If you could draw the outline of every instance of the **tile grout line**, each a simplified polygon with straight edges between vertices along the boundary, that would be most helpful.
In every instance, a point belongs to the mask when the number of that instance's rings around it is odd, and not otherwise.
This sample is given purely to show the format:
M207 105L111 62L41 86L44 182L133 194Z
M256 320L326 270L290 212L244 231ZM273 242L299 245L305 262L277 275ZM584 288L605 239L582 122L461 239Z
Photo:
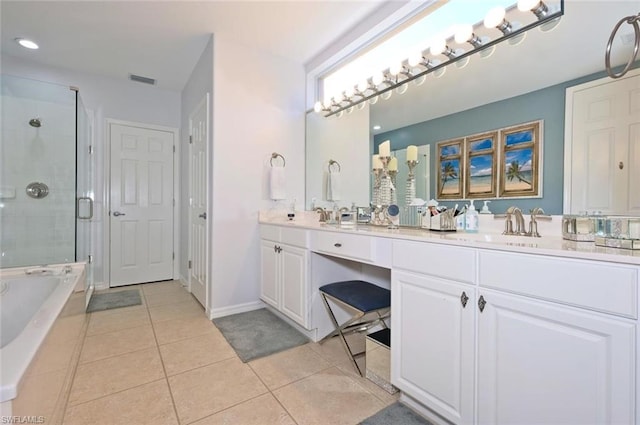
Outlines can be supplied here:
M151 316L147 302L146 295L143 289L142 293L145 300L145 305L147 309L147 313L151 322L151 326L159 358L162 365L164 376L164 380L167 386L168 391L170 396L173 409L178 425L181 425L181 420L178 414L177 408L174 397L169 380L164 360L162 354L160 350L160 346L158 342L154 324L153 319L152 321Z
M267 389L269 394L271 395L287 414L292 420L296 425L299 423L290 411L284 406L280 400L269 387L264 381L260 375L254 370L250 363L246 363L252 371L258 378ZM283 388L287 385L284 385L280 387L276 389ZM294 381L298 382L299 380Z

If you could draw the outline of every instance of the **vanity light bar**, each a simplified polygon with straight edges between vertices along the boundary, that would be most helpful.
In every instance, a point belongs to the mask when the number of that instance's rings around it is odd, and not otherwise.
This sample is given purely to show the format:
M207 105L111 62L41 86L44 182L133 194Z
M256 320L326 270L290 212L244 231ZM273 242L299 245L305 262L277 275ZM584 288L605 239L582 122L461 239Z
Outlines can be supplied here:
M340 116L346 110L367 101L375 102L381 96L407 83L442 69L449 65L466 58L476 53L491 49L497 44L509 39L517 37L534 28L557 19L564 15L564 0L559 0L559 9L552 11L542 0L520 0L517 4L510 7L508 11L500 10L492 10L487 13L487 18L482 22L471 28L470 34L466 40L455 40L454 36L444 41L444 45L436 46L431 52L429 48L421 54L421 58L412 58L401 63L399 71L394 75L389 68L375 76L371 77L354 87L352 96L346 96L343 91L340 99L331 98L330 104L325 104L319 101L315 103L314 110L318 113L324 113L326 118L333 115ZM529 24L516 28L505 18L506 13L514 10L534 14L537 19ZM475 29L480 28L483 24L488 28L498 29L503 35L493 40L484 40L475 34ZM460 49L454 50L448 47L451 42L466 43L470 44L473 48L467 52ZM446 57L445 61L431 60L427 58L428 54L433 57ZM414 68L418 67L424 68L414 73Z

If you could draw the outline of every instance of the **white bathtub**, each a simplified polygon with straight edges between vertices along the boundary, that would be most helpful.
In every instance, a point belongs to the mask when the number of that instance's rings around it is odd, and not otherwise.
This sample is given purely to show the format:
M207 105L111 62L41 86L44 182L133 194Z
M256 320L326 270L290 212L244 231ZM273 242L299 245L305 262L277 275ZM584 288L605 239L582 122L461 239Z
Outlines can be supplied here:
M59 314L79 281L84 278L84 262L68 265L46 266L52 270L45 275L40 275L37 268L32 267L0 270L0 402L6 411L9 401L16 398L19 383ZM34 274L26 275L26 270L33 270Z

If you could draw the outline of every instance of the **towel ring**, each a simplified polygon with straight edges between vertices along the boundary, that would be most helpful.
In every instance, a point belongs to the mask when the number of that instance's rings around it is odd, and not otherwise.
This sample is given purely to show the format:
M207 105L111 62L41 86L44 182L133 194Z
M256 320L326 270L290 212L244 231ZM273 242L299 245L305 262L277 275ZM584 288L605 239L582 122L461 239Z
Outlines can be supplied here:
M280 153L273 152L271 155L270 164L272 168L273 166L273 160L279 157L282 158L283 162L283 167L286 166L286 161L283 155L279 154Z
M331 172L332 172L332 168L330 168L334 165L337 165L338 169L338 172L341 172L341 168L340 164L336 161L332 159L330 159L328 165L328 171Z
M638 23L640 20L640 12L636 16L632 15L622 18L616 25L613 30L606 46L605 59L606 70L609 76L614 79L619 78L625 75L637 57L640 46L640 24ZM635 39L634 40L634 46L632 55L623 70L616 75L612 70L610 60L611 49L613 41L621 25L625 22L633 26Z

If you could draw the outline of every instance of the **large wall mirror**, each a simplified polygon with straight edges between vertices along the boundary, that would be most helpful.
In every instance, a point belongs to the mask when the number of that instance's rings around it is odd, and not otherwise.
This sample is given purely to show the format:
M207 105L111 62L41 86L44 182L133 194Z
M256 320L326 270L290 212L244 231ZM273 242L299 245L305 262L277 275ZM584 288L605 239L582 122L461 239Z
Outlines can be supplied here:
M325 177L322 162L346 150L357 160L342 169L343 188L348 186L351 193L344 191L342 204L369 204L371 189L371 157L381 140L391 140L391 150L400 152L409 145L430 145L430 159L425 171L430 177L428 192L430 197L435 197L434 150L437 142L537 120L543 120L544 130L542 197L492 201L492 211L502 213L511 203L526 209L541 205L548 214L561 214L563 206L563 178L565 91L567 87L604 76L604 50L612 29L621 17L637 14L637 1L565 1L565 15L553 30L545 32L537 28L530 31L519 45L500 43L491 57L484 58L474 55L465 67L450 66L440 78L430 75L422 85L410 84L405 94L392 93L392 97L340 118L325 118L312 112L307 118L307 183L306 204L308 209L312 198L322 199L321 190ZM633 47L627 40L633 41L633 27L627 25L619 31L615 42L612 63L618 65L626 62ZM345 147L349 140L321 129L328 127L339 132L347 131L360 136L352 149ZM340 124L327 124L327 120L345 120ZM382 126L380 130L371 130L374 125ZM318 149L323 151L322 157L317 156Z

